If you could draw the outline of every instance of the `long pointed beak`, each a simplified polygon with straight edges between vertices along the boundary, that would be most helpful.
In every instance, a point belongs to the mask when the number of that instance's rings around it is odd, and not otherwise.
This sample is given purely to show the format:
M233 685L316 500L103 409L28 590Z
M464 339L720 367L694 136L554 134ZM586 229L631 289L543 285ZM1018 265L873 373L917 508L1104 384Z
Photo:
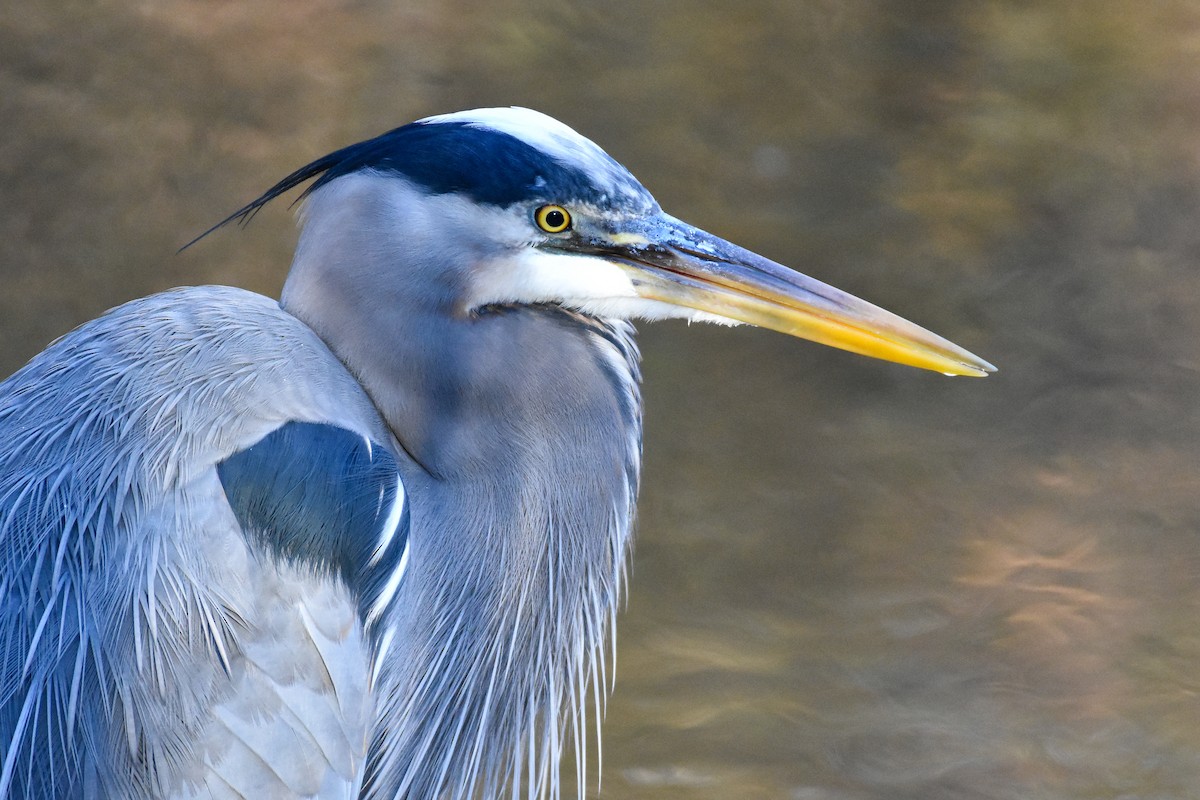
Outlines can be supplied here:
M996 370L995 366L943 338L892 313L664 214L640 224L638 228L614 234L603 254L626 269L640 297L698 310L868 356L953 375L982 377Z

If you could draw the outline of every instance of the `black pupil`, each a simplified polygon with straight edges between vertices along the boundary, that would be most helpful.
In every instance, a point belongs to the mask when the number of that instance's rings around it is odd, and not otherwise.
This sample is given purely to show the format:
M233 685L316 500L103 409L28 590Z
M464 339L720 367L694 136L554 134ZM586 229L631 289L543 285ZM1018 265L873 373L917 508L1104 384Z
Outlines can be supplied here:
M545 213L544 219L546 226L552 228L557 228L562 227L565 223L565 217L562 211L558 210L550 210Z

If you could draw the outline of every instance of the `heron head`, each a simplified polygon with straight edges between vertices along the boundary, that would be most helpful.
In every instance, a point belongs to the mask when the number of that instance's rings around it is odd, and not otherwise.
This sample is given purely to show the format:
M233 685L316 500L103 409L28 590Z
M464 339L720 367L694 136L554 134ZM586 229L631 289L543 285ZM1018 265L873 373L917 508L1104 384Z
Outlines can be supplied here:
M408 198L404 211L409 248L420 247L425 253L459 269L456 300L467 314L504 306L554 304L599 317L631 319L674 319L755 325L865 355L954 375L983 376L995 370L992 365L945 339L876 306L669 216L632 174L591 141L544 114L521 108L490 108L430 117L335 152L293 173L231 218L247 218L277 195L315 176L306 194L319 191L345 177L396 179Z

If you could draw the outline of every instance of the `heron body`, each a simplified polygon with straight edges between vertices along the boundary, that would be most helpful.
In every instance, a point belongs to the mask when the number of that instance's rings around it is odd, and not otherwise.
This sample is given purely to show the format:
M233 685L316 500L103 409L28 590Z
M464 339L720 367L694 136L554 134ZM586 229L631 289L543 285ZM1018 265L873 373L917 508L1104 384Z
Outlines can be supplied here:
M629 319L671 317L757 325L944 372L984 375L991 366L931 333L669 217L626 170L562 123L523 109L488 109L426 119L332 154L294 173L234 216L249 217L272 198L309 179L297 252L280 302L226 286L179 289L126 304L53 343L0 389L0 798L448 798L559 795L558 761L569 742L584 775L587 731L599 719L639 477L641 425L638 356Z

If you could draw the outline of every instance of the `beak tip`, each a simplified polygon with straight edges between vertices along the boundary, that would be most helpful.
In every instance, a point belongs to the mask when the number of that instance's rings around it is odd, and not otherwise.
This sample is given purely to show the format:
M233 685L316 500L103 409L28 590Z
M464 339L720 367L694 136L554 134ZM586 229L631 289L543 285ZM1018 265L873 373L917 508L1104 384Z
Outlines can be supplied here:
M998 368L989 362L970 353L970 359L961 362L961 371L942 373L948 376L986 377L991 374L998 372Z

